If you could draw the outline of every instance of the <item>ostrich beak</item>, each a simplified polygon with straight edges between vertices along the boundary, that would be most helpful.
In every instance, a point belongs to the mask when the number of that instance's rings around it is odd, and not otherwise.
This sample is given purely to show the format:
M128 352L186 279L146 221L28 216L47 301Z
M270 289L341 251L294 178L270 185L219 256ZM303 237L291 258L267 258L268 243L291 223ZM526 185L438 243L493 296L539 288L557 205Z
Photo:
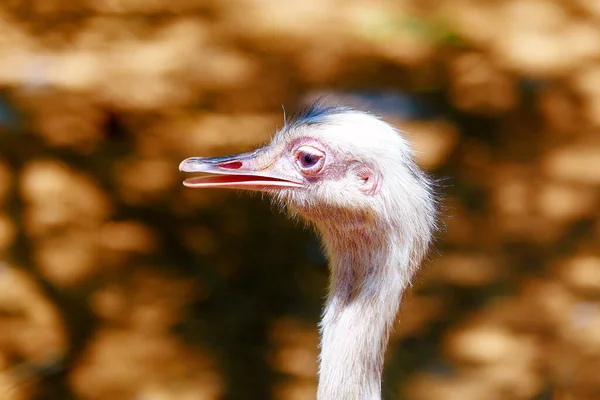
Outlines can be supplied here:
M273 157L273 153L264 148L252 152L231 156L209 158L199 157L188 158L181 162L179 169L183 172L203 172L211 175L189 178L183 182L184 186L192 188L221 188L240 189L262 191L281 188L296 188L304 186L294 175L290 168L286 168L285 162L278 162L278 157Z

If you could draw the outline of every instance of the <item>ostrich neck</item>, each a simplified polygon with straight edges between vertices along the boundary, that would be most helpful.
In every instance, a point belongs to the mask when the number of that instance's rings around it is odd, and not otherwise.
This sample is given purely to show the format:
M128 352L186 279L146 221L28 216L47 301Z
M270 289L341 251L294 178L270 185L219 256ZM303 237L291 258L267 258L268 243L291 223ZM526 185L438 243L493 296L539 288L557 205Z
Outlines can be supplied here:
M379 400L381 396L381 381L384 357L390 331L394 323L402 293L410 279L410 254L398 233L380 226L372 228L363 226L340 229L330 226L319 229L329 258L331 277L328 298L321 323L321 349L317 400Z

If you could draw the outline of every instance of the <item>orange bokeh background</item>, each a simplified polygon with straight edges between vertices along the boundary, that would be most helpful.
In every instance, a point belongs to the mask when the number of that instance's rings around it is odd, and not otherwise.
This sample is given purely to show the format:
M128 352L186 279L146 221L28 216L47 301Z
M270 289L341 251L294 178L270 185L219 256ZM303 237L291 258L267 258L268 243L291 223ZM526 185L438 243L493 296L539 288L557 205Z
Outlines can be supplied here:
M491 399L600 399L600 3L583 0L331 0L293 2L269 0L7 0L0 4L0 396L7 400L57 399L110 400L264 399L285 400L313 399L316 391L317 324L327 282L327 268L315 237L256 197L225 191L198 191L182 188L178 164L185 157L220 155L248 150L268 140L283 123L282 104L289 115L318 95L362 105L404 130L418 151L418 163L440 181L444 226L429 260L405 297L387 357L383 398L418 400Z

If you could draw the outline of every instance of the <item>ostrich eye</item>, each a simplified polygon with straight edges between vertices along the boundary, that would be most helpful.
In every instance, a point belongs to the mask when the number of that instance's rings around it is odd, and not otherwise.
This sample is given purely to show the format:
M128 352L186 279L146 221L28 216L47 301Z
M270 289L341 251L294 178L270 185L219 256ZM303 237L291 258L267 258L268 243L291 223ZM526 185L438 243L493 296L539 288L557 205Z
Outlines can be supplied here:
M313 147L307 146L302 146L297 150L296 155L296 159L301 169L305 172L316 173L320 171L323 167L325 154L319 150Z
M317 162L318 161L318 157L310 153L303 152L300 156L300 160L303 167L310 167L314 166Z

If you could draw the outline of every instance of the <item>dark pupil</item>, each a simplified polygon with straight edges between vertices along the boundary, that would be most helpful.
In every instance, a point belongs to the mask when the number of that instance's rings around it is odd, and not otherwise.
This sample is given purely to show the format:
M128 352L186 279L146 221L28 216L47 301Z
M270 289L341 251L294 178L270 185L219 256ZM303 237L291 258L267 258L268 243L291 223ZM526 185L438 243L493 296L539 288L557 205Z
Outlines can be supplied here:
M302 156L302 164L305 166L311 166L315 164L317 160L315 156L309 153L304 153Z

